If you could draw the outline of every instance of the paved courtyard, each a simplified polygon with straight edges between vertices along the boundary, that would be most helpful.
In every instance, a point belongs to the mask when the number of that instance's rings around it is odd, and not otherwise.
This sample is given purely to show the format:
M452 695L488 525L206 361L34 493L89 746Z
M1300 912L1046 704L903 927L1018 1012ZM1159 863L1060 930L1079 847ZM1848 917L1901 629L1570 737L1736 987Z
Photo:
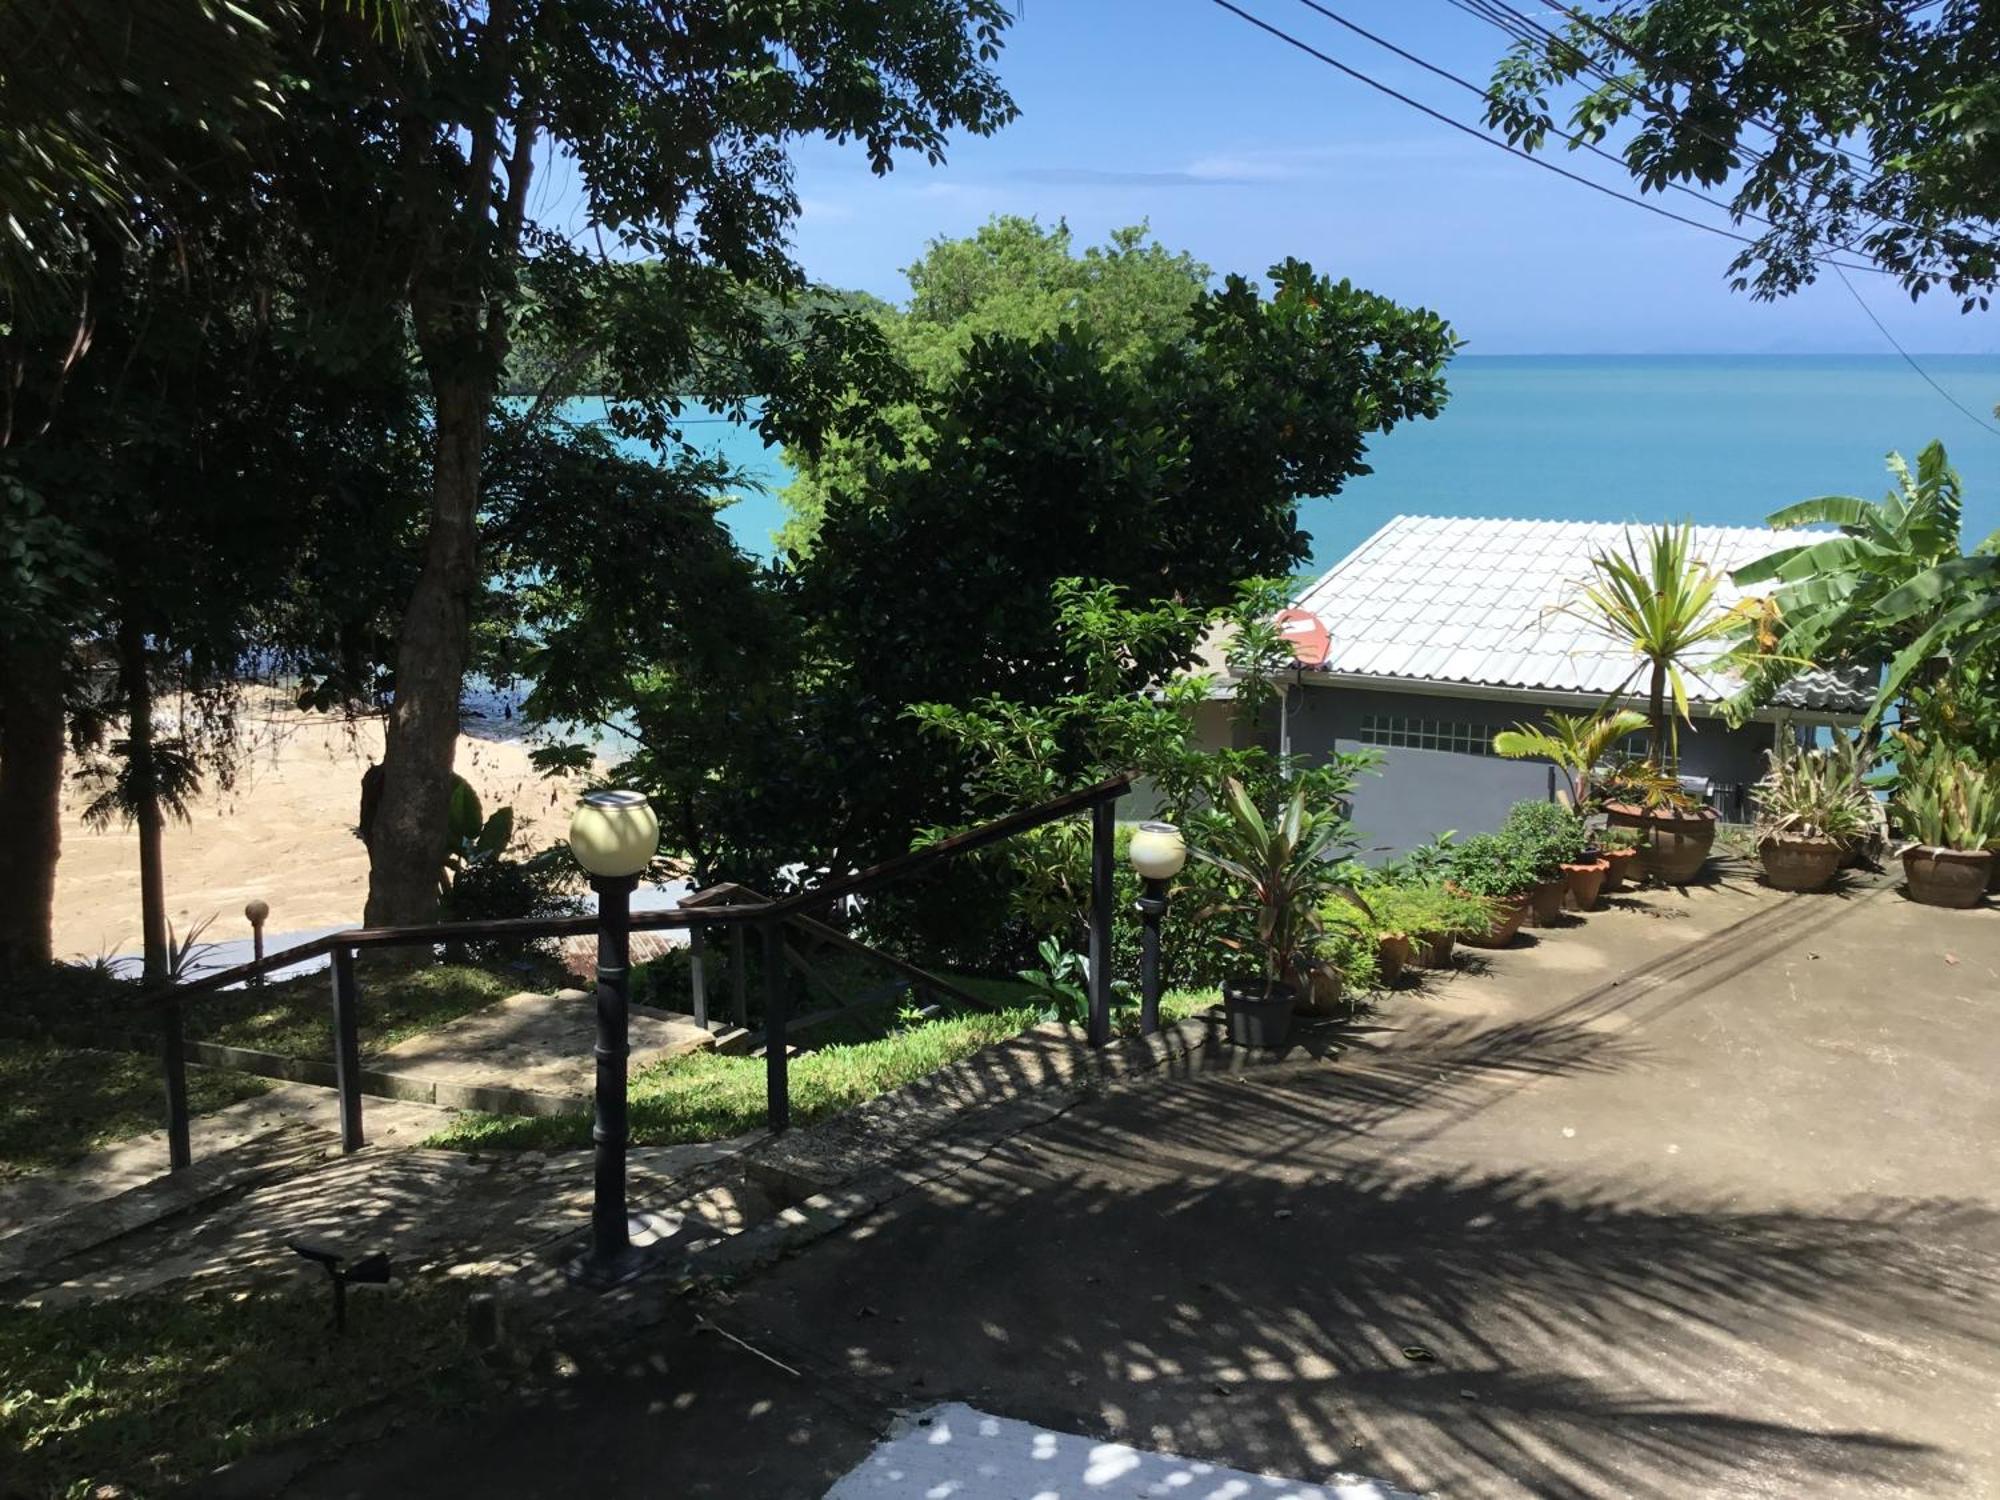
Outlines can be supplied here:
M412 1492L447 1473L467 1492L818 1496L859 1468L899 1416L953 1401L1052 1430L1319 1484L1341 1473L1448 1497L2000 1495L2000 1098L2000 913L1921 910L1887 889L1788 899L1736 881L1683 896L1646 897L1479 962L1482 970L1394 998L1340 1059L1108 1082L1056 1117L718 1297L669 1303L665 1321L624 1347L580 1351L581 1372L559 1392L447 1427L369 1442L307 1473L292 1492L324 1497Z

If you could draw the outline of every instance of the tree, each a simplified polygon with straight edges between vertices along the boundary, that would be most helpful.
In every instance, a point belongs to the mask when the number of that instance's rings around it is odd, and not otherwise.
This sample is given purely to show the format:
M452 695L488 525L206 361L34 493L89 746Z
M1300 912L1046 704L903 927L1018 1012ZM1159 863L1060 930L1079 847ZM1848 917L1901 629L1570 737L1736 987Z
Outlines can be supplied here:
M1114 230L1106 243L1076 254L1067 224L1048 229L1019 216L997 216L967 238L931 240L922 259L906 269L911 295L903 309L878 306L875 313L893 352L933 396L959 374L976 339L998 336L1047 341L1066 326L1099 339L1106 363L1116 368L1149 358L1186 332L1193 304L1208 283L1210 269L1187 254L1167 251L1141 225ZM923 399L893 404L879 414L893 436L892 445L863 438L830 441L815 452L786 454L797 476L781 495L791 515L779 538L781 550L800 556L811 551L830 492L905 454L914 463L926 433Z
M333 283L401 301L432 396L434 440L426 561L404 612L371 860L367 919L375 924L416 921L432 912L443 851L461 690L481 574L477 548L485 443L531 271L548 317L604 315L594 284L629 293L642 276L628 264L576 249L608 237L625 257L654 259L645 292L655 315L639 330L614 330L615 417L624 430L668 440L708 313L729 312L734 279L785 290L799 282L785 240L798 209L785 144L805 134L858 139L879 174L903 151L941 160L947 130L991 131L1013 113L991 70L1010 16L999 0L820 0L785 5L615 0L583 9L551 0L446 0L413 19L421 44L408 54L367 46L352 18L329 17L324 42L291 49L287 60L309 79L274 180L290 201L318 214L324 240L345 248L350 272ZM575 161L581 202L564 222L539 222L531 187L537 162L554 151ZM788 402L780 391L765 416L775 431L825 415L823 401ZM661 357L626 370L615 339L644 336Z
M1985 539L1969 556L1961 552L1962 484L1941 443L1932 442L1920 453L1914 473L1899 453L1887 459L1896 486L1879 503L1852 496L1825 496L1796 503L1767 517L1774 529L1835 525L1840 534L1777 550L1732 574L1740 585L1771 584L1777 627L1768 638L1747 643L1741 654L1747 686L1734 705L1738 713L1768 699L1786 682L1818 662L1886 664L1870 717L1878 720L1904 693L1922 689L1946 717L1964 711L1954 707L1954 679L1976 699L1986 667L2000 651L2000 531Z
M1646 677L1651 763L1670 772L1677 760L1677 724L1691 719L1685 676L1702 647L1734 639L1757 608L1749 602L1726 610L1713 606L1723 576L1694 555L1693 528L1686 524L1653 527L1636 537L1628 534L1623 548L1595 553L1590 560L1594 578L1562 610L1629 648L1639 661L1617 691L1620 695L1642 676Z
M1944 0L1936 5L1862 4L1852 0L1606 0L1591 14L1579 2L1554 8L1568 20L1552 31L1533 23L1495 70L1489 92L1488 121L1516 144L1541 150L1556 127L1549 95L1575 84L1583 91L1566 109L1571 135L1594 146L1627 122L1635 124L1622 150L1633 177L1648 191L1679 183L1729 191L1731 212L1752 238L1730 265L1734 285L1764 299L1779 298L1815 281L1827 257L1861 255L1898 277L1913 298L1939 286L1983 310L2000 271L2000 19L1979 0Z
M892 456L832 485L817 544L789 579L814 675L800 731L843 769L818 805L816 856L837 865L903 850L916 827L952 822L964 805L961 766L914 732L903 711L919 702L967 706L993 694L1034 706L1077 690L1079 669L1064 651L1053 588L1059 578L1079 575L1121 590L1128 607L1144 611L1170 601L1202 613L1230 604L1243 578L1288 576L1309 551L1296 517L1300 498L1336 494L1350 476L1364 472L1367 439L1401 421L1435 414L1446 397L1442 371L1456 343L1445 322L1288 261L1272 269L1268 295L1238 276L1195 299L1184 336L1135 359L1089 332L1066 328L1034 340L997 335L974 338L956 375L922 399L925 432L911 464ZM1159 638L1125 664L1132 689L1186 666L1186 645Z
M228 782L235 761L238 689L253 660L315 672L318 680L365 676L375 611L401 575L396 563L417 485L418 406L396 363L330 375L285 346L251 299L211 301L212 282L189 288L167 247L98 265L96 280L117 290L94 314L97 356L78 365L33 440L0 452L0 484L29 524L0 597L0 614L17 623L1 705L0 804L13 878L29 902L7 915L5 947L14 963L47 961L65 725L98 788L87 812L96 821L127 820L139 829L141 926L148 979L167 972L164 830L206 778Z

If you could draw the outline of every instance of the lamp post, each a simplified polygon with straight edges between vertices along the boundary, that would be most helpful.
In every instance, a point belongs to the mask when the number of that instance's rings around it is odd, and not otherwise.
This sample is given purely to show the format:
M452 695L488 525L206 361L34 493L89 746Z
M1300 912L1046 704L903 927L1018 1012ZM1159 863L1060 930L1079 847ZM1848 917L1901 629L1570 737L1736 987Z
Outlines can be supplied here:
M268 903L261 899L253 899L244 907L244 912L253 929L253 961L261 963L265 955L264 929L270 910ZM252 983L262 987L265 977L259 973Z
M627 1100L627 1060L629 1052L629 967L630 895L658 848L659 825L646 797L637 791L611 790L586 793L570 825L570 849L598 895L594 1117L594 1174L591 1247L571 1268L571 1275L587 1285L610 1287L639 1271L642 1257L632 1244L626 1204Z
M1161 987L1160 958L1160 925L1169 905L1168 884L1185 866L1188 850L1178 827L1164 822L1143 822L1136 827L1129 847L1128 859L1142 880L1142 893L1135 904L1142 921L1141 980L1141 1034L1151 1035L1159 1030Z

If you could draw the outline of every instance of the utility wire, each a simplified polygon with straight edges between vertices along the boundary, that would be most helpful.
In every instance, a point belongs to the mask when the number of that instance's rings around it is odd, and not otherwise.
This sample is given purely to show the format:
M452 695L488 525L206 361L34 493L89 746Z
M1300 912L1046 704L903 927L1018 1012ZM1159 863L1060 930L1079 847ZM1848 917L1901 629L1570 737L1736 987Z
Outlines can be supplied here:
M1975 424L1996 436L2000 436L2000 428L1967 407L1940 384L1901 344L1868 304L1837 264L1829 263L1856 303L1881 334L1916 374L1948 403Z
M1315 0L1298 0L1302 5L1338 25L1410 63L1484 100L1491 98L1486 88L1430 61L1363 27ZM1664 186L1694 199L1720 212L1775 228L1780 227L1767 218L1747 210L1739 210L1689 185L1670 181ZM1629 165L1623 157L1585 138L1551 125L1551 132L1574 147L1581 148L1629 173ZM1849 268L1881 271L1881 267L1857 265ZM1852 245L1836 245L1836 249L1854 250Z
M1463 134L1583 186L1656 215L1746 245L1756 245L1757 239L1684 215L1569 170L1455 118L1389 86L1239 7L1231 0L1211 0L1215 5L1339 72ZM1859 263L1842 263L1828 260L1821 263L1874 272L1880 268Z

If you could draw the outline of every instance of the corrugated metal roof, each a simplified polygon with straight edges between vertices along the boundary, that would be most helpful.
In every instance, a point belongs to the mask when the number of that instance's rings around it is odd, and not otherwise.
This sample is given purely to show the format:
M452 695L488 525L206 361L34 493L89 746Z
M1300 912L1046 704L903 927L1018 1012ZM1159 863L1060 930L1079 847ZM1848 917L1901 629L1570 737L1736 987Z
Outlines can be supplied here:
M1320 617L1332 641L1323 672L1608 696L1622 688L1644 690L1643 678L1633 681L1639 661L1628 648L1565 609L1579 602L1593 554L1621 548L1642 529L1614 523L1400 515L1380 529L1307 589L1297 603ZM1694 555L1723 574L1813 533L1749 527L1694 527ZM1869 703L1871 674L1850 669L1805 673L1779 695L1790 706L1860 713ZM1684 676L1691 699L1712 704L1730 697L1741 683L1710 665L1725 647L1717 642L1699 649ZM1725 577L1714 597L1719 611L1743 596Z

